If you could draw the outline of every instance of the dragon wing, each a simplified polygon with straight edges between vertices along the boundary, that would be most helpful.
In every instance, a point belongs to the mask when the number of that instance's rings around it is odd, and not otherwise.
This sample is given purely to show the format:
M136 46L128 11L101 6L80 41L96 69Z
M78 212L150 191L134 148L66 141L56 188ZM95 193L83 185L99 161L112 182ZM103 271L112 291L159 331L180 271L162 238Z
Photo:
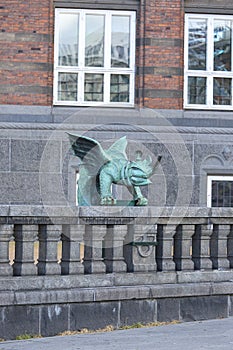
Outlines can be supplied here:
M127 141L126 136L125 136L115 141L115 143L111 146L110 146L106 152L110 157L111 159L115 158L122 159L128 159L126 153Z
M86 168L88 172L88 175L93 176L97 175L101 167L105 164L111 160L111 158L103 149L99 142L91 138L84 136L76 135L68 133L69 139L73 150L75 155L81 159L82 163Z

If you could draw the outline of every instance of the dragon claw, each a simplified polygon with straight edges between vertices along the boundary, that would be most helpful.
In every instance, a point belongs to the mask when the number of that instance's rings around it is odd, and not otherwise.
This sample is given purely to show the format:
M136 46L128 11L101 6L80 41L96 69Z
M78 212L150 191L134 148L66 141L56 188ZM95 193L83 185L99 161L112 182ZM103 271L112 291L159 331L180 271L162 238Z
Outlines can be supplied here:
M101 198L100 205L115 205L116 203L116 199L111 196L107 196L109 197L105 197Z
M148 202L147 198L143 197L139 198L138 197L135 201L135 205L138 206L145 206L149 203Z

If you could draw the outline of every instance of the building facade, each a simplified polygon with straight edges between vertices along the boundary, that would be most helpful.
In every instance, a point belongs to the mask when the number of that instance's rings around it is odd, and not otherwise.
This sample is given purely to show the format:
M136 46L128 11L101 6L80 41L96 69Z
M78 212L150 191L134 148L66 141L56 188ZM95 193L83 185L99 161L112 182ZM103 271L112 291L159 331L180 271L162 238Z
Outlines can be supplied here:
M233 102L233 35L233 5L231 0L123 0L119 1L101 0L96 1L72 0L42 0L38 2L27 0L5 0L0 8L1 23L0 28L1 51L0 64L0 150L1 154L0 171L0 200L2 205L76 205L76 180L79 167L78 160L71 153L66 132L91 136L108 145L121 136L126 135L129 141L128 154L132 159L138 149L156 161L158 153L163 157L152 183L146 190L150 205L163 206L233 206L233 124L232 120ZM127 199L127 194L117 189L117 196Z

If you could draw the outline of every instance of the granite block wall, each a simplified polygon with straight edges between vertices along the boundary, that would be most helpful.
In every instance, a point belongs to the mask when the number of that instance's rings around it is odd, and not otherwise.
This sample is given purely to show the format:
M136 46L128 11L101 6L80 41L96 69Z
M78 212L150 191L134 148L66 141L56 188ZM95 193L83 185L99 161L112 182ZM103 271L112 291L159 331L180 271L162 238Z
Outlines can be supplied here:
M208 115L203 126L201 120L197 124L197 119L206 116L196 112L185 113L176 111L143 109L139 110L111 110L99 109L98 113L93 109L82 110L77 113L72 108L62 109L31 109L21 105L22 109L6 106L0 110L0 173L0 204L27 204L72 205L76 204L76 176L79 166L79 159L73 156L68 139L67 132L93 137L102 143L103 147L107 148L117 139L126 135L128 140L127 153L130 160L135 160L137 149L143 152L143 158L150 156L154 164L160 154L162 159L152 179L152 184L144 188L143 193L149 198L149 205L162 206L207 205L207 175L231 175L233 171L232 122L227 113L216 112ZM130 195L126 189L121 186L116 186L115 192L119 199L131 199ZM22 117L26 120L32 119L32 123L19 121ZM108 115L113 116L117 123L112 122ZM12 122L3 121L8 115ZM46 122L38 122L41 115Z
M160 299L128 300L103 301L86 303L53 303L41 305L28 305L8 306L0 307L0 337L5 340L14 339L18 336L27 334L31 335L53 336L66 331L78 331L84 329L94 330L104 328L109 325L115 328L133 325L137 323L146 324L154 322L164 322L179 321L183 322L203 320L218 318L223 318L231 316L231 302L228 301L233 296L223 295L208 296L178 297Z

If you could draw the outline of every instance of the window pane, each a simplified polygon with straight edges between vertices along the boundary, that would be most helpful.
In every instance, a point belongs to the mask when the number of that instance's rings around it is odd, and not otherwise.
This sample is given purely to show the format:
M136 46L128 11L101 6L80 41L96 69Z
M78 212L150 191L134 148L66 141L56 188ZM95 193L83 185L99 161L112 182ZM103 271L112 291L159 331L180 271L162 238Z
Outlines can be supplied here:
M104 29L105 15L86 15L86 19L85 42L85 66L100 67L104 67Z
M78 74L74 73L59 73L58 78L58 100L63 101L77 101L77 95L78 91L77 90L78 78Z
M84 96L84 100L87 101L95 101L99 102L103 101L103 93L104 79L104 75L102 74L92 74L89 73L85 74L85 79Z
M207 31L207 22L206 20L198 19L189 19L189 31L188 36L189 34L188 53L188 68L191 70L206 70L206 53Z
M231 81L233 81L229 78L214 78L214 85L213 104L216 105L231 105L232 98L231 93Z
M113 102L129 102L129 85L130 79L129 75L122 75L112 74L111 77L110 96L110 101Z
M59 51L58 64L62 66L78 66L78 48L79 14L60 14L59 19Z
M232 207L233 205L233 195L232 197L233 191L233 181L212 181L212 207Z
M130 17L128 16L112 16L112 25L111 48L111 66L114 67L129 67L130 63L129 61L130 53Z
M223 20L215 20L214 23L214 70L217 71L231 71L231 35L232 37L231 28L231 21Z
M189 77L188 80L188 103L191 104L206 104L206 78L204 77Z

